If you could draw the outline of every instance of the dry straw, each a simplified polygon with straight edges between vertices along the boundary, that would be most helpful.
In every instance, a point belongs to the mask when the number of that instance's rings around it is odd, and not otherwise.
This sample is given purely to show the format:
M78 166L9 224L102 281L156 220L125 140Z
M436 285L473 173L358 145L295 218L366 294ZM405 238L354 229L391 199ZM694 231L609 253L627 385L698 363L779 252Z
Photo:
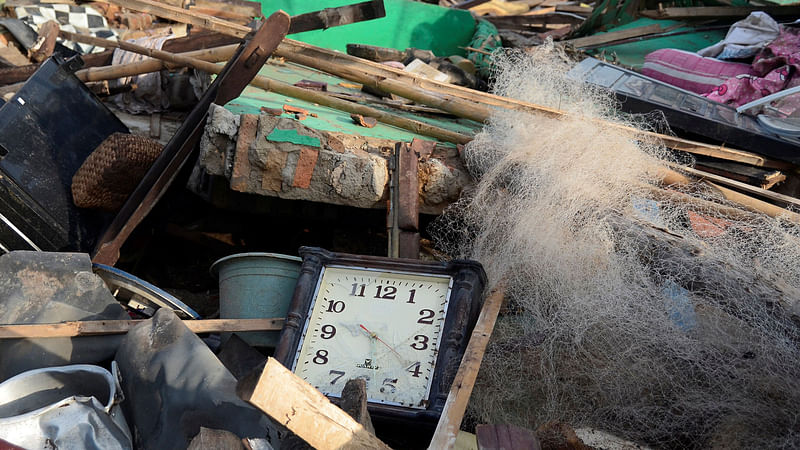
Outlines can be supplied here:
M664 148L602 126L597 118L653 129L653 120L620 118L610 97L563 77L570 63L549 44L532 53L498 54L494 88L498 94L569 111L568 119L551 119L499 110L465 151L468 167L477 181L473 191L448 210L432 228L441 247L454 255L475 258L484 264L492 282L509 279L509 307L499 321L483 364L470 411L481 422L514 423L533 428L551 419L602 429L645 444L666 447L800 448L800 352L797 314L800 295L800 227L785 221L749 213L730 216L712 206L725 203L698 185L672 187L673 193L666 193L657 174L675 159ZM681 200L686 194L716 203L688 203Z

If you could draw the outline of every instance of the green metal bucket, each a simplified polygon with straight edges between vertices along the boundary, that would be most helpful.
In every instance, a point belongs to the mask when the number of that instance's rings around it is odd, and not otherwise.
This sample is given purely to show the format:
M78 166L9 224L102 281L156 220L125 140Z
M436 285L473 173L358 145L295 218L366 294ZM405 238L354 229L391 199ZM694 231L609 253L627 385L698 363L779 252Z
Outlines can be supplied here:
M229 256L216 261L211 267L211 274L219 276L220 317L224 319L245 318L285 318L289 307L301 266L301 258L292 256L270 253L243 253ZM280 331L237 333L248 343L255 346L276 347L280 335Z

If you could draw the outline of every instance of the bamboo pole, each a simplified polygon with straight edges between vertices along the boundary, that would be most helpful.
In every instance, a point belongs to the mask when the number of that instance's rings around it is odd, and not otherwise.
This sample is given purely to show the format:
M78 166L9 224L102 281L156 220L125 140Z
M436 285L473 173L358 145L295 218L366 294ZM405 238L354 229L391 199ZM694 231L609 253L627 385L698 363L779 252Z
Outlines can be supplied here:
M490 106L553 117L564 117L566 112L522 101L423 78L385 65L285 38L274 54L288 60L411 99L420 103L439 108L456 115L484 123L491 114ZM757 166L786 170L795 168L792 164L767 158L749 152L687 140L653 132L645 131L598 119L591 119L609 127L627 132L638 138L653 139L672 149L705 156L709 156ZM222 19L168 7L148 0L111 0L110 2L138 11L149 12L157 16L214 30L224 34L242 38L246 33L245 27ZM468 104L462 104L457 100L466 100Z
M350 113L372 117L386 124L445 141L463 144L469 142L472 138L466 135L383 111L364 105L347 101L319 92L296 87L258 74L250 83L254 86L283 95L315 103ZM152 61L147 67L163 67L163 61L182 66L188 66L211 73L218 73L223 69L219 65L190 56L189 53L183 54L175 54L159 50L147 48L126 42L120 42L62 31L60 34L65 38L76 42L80 42L108 48L118 48L148 56L156 59L143 61L135 64L143 64ZM200 51L215 56L233 54L236 45ZM108 69L103 76L109 76L108 73L129 72L125 70L113 71ZM94 81L97 73L102 71L106 68L96 68Z
M424 78L387 66L353 56L332 51L285 38L274 54L292 62L327 72L337 76L404 97L414 101L439 108L456 115L484 123L492 114L492 107L518 111L553 118L567 117L566 112L514 99ZM653 139L674 150L735 161L756 166L787 170L795 168L793 164L770 159L750 152L692 141L649 131L645 131L600 119L591 120L605 127L629 133L639 138Z
M314 91L308 90L257 75L251 83L255 86L284 95L320 104L353 113L374 117L382 122L422 134L453 142L467 143L471 138L467 136L417 121L390 114L367 106L349 102ZM165 61L170 63L189 66L212 73L220 73L222 66L188 56L191 52L184 54L176 54L143 47L126 42L119 42L66 32L61 32L64 37L71 40L99 46L117 47L155 58L160 65ZM781 217L796 223L800 223L800 215L785 209L712 183L706 183L728 200L738 204L748 211L763 213L771 217ZM687 185L691 182L689 178L670 169L663 169L662 177L665 184L674 184ZM215 54L216 49L199 51ZM732 211L721 211L729 216ZM717 205L722 209L722 205Z

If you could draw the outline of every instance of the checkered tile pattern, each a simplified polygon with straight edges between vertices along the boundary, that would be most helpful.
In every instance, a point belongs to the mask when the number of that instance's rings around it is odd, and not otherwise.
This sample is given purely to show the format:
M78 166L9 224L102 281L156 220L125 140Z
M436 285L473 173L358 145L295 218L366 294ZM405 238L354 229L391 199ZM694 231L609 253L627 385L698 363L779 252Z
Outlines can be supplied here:
M105 18L97 11L89 7L63 4L41 4L37 5L16 7L15 11L18 18L24 21L38 31L39 26L47 21L54 20L58 22L62 30L77 33L88 34L101 38L112 38L117 36L116 32L109 27ZM90 45L59 40L62 44L82 54L104 51L103 48Z

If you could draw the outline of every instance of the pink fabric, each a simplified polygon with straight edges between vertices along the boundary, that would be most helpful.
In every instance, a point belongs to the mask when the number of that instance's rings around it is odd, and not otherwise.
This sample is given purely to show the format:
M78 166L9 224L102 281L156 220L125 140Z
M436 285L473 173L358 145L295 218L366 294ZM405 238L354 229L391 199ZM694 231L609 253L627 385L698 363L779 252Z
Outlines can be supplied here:
M752 66L755 73L751 75L740 75L727 80L707 95L709 99L734 106L740 106L763 97L788 88L800 85L800 78L797 74L800 67L800 32L793 29L784 28L777 39L768 45L755 56ZM781 103L785 113L790 113L798 108L797 101L787 99Z
M695 53L674 49L660 49L646 55L644 64L641 70L642 74L686 90L700 94L707 94L730 78L743 74L752 75L756 74L752 67L747 64L728 62L700 56Z

